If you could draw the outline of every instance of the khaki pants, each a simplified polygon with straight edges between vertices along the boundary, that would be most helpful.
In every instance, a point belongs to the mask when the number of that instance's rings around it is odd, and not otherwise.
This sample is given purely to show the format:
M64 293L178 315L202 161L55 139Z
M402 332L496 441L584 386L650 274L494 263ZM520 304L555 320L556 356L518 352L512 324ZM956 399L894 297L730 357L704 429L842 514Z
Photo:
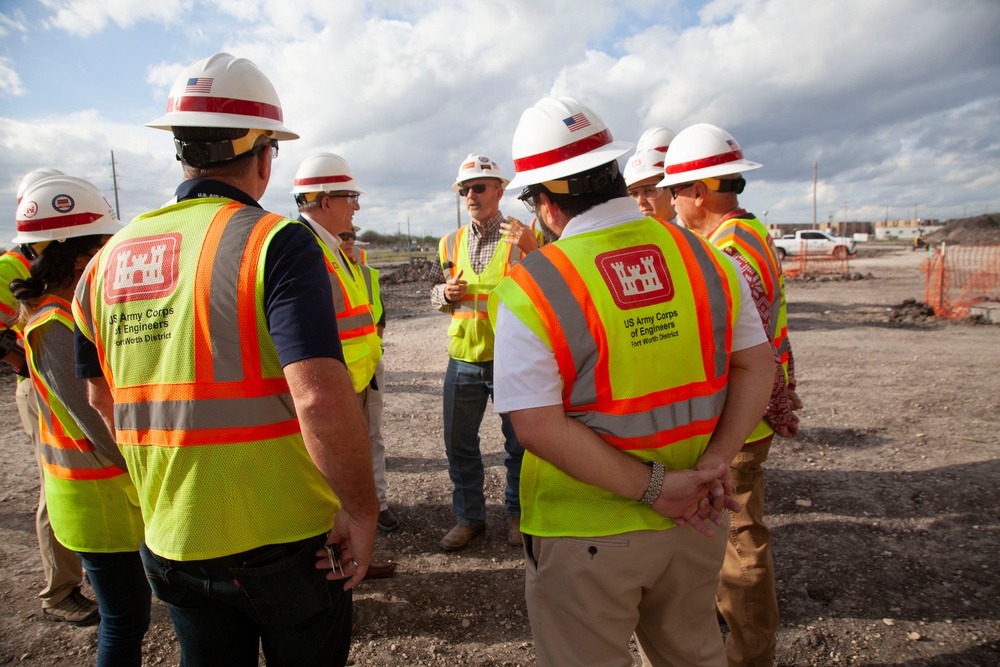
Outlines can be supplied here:
M779 621L778 605L775 588L773 559L770 545L770 532L763 519L764 495L764 473L762 466L767 458L773 436L742 448L731 464L731 476L736 489L735 499L743 504L743 511L732 515L726 557L721 573L717 597L718 608L729 626L730 634L726 642L726 651L730 667L769 667L774 663L775 645L775 634Z
M82 564L79 556L58 542L53 533L48 517L45 492L44 474L42 469L39 448L40 444L38 407L30 381L26 379L18 382L15 397L23 429L32 442L40 479L40 490L39 503L36 514L36 529L46 586L39 594L44 609L57 605L82 583Z
M378 389L369 388L370 396L368 400L367 413L369 424L369 437L376 494L379 502L380 511L388 509L387 495L385 442L382 433L383 393L385 388L384 381L384 362L380 360L375 372L375 377Z
M713 597L718 585L718 573L724 557L727 533L724 525L709 539L688 526L659 531L640 531L602 537L542 537L525 535L526 569L526 602L539 665L558 667L573 665L628 667L633 664L628 646L633 631L639 643L644 665L679 667L725 667L726 660Z

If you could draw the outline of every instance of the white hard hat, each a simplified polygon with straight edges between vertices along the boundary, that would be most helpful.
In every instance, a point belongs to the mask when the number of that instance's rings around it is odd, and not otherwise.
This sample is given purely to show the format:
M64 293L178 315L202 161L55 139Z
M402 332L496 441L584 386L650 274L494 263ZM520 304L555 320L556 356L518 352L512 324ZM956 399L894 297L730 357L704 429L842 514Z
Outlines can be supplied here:
M690 182L702 179L736 174L762 167L761 164L744 159L742 150L732 135L717 126L705 123L701 123L686 128L677 135L671 145L665 160L665 178L657 184L662 187Z
M649 150L653 150L666 153L671 143L676 136L675 132L667 128L659 126L655 126L646 130L640 137L636 144L636 152Z
M301 163L295 174L292 193L296 194L316 192L349 191L363 194L366 192L358 187L351 169L345 158L332 153L318 153L307 158Z
M174 127L241 128L269 131L275 140L299 139L298 135L284 126L282 109L277 93L269 80L251 61L224 53L217 53L191 64L174 83L169 94L165 115L145 125L152 128L168 130Z
M662 177L666 152L675 135L672 130L661 127L654 127L645 131L638 140L635 153L627 160L624 170L624 177L628 187L640 181L656 176Z
M83 179L62 174L45 178L36 182L27 189L18 207L16 218L17 235L12 239L12 243L27 244L92 235L113 234L120 230L122 226L108 201L97 187Z
M54 168L39 168L28 173L22 178L17 189L17 203L19 204L24 194L31 185L44 178L52 176L63 175L63 172Z
M495 178L499 180L501 189L505 189L509 181L502 176L498 164L485 155L470 153L461 164L453 188L454 192L458 192L461 187L463 182L478 178Z
M568 177L611 162L630 150L632 143L615 141L604 120L584 105L569 97L553 98L549 97L541 100L522 114L513 139L512 150L516 175L510 182L509 187L521 188L525 186Z

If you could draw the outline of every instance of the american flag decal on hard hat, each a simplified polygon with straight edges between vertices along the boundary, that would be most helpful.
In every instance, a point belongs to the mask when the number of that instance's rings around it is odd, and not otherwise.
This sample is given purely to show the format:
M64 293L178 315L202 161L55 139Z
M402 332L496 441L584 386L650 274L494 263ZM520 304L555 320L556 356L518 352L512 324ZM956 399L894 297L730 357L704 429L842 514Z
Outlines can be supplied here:
M184 93L199 93L206 94L210 93L215 78L207 77L198 77L196 78L189 78L185 87Z
M568 118L563 119L564 124L566 125L570 132L573 132L591 125L585 114L581 112L574 115Z

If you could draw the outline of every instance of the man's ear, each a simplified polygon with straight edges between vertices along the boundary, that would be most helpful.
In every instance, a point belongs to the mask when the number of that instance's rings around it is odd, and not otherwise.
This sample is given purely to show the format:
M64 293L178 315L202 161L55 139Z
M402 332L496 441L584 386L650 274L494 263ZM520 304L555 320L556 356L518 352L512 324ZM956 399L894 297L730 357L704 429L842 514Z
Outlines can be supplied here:
M271 150L268 148L259 153L257 160L257 176L265 181L263 182L268 184L271 174Z

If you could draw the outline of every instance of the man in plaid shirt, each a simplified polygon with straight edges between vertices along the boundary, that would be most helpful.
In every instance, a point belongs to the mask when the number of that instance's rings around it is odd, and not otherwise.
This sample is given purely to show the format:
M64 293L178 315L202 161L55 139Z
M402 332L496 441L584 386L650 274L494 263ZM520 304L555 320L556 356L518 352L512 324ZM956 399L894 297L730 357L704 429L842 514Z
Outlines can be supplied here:
M498 207L508 180L501 176L499 166L485 155L470 154L462 163L453 188L463 199L471 219L470 223L441 239L438 259L446 282L435 286L431 293L432 305L440 311L451 314L449 360L445 378L443 408L445 446L452 483L456 524L442 539L440 545L446 551L460 551L485 529L484 471L478 434L487 404L493 395L493 331L487 315L487 302L491 291L525 255L538 247L538 238L531 228L512 218L505 218ZM506 475L505 506L508 517L508 541L515 546L521 545L519 489L520 470L523 453L508 417L502 414L502 431L504 435Z

